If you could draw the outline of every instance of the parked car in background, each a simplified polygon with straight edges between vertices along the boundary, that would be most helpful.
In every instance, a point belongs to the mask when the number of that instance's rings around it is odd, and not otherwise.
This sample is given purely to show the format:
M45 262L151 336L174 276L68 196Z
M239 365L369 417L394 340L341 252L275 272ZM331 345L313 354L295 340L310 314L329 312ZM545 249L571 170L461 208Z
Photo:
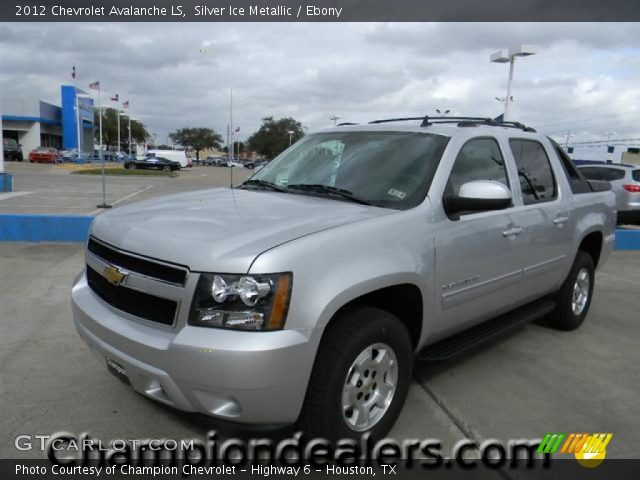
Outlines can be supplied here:
M244 168L244 164L239 161L235 160L230 160L226 159L223 163L222 167L223 166L237 168Z
M62 159L61 155L56 148L50 147L38 147L31 151L29 155L29 159L31 163L58 163Z
M222 166L226 163L226 159L222 157L216 156L208 156L204 159L201 159L200 161L202 165L213 166Z
M259 159L255 159L257 160L245 160L243 163L245 168L250 169L262 168L262 167L266 166L269 162L269 160Z
M635 165L617 164L606 164L584 164L578 166L583 175L590 180L606 181L610 183L616 196L617 219L618 224L631 223L640 223L640 166Z
M183 169L189 166L188 158L185 150L149 150L146 155L147 157L154 158L163 158L177 162Z
M21 146L15 139L9 138L3 138L3 149L4 159L8 161L13 160L23 162L23 155L22 151Z
M80 157L76 149L66 149L68 150L64 150L60 151L60 153L62 161L65 161L70 162L75 160Z
M173 171L180 170L181 166L179 162L161 157L146 156L139 158L126 160L124 163L124 168L131 170L140 169L154 169L168 171Z

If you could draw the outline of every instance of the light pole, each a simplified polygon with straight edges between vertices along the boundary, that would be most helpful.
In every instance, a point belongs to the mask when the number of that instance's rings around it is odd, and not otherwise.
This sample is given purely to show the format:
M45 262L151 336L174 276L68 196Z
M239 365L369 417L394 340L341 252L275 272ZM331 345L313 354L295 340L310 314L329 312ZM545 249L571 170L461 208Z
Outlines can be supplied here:
M607 137L607 143L608 157L608 161L611 161L612 159L612 153L610 150L611 146L610 148L609 142L611 137L612 136L616 134L615 132L608 131L610 132L606 132L602 134Z
M289 146L293 145L292 144L292 137L295 132L292 130L288 130L287 132L289 136Z
M497 51L490 56L490 61L496 63L508 63L510 64L506 98L504 99L505 109L503 117L503 121L508 121L512 99L512 84L514 72L515 61L516 57L524 57L533 55L537 53L536 48L532 46L524 45L519 45L508 49L508 51L504 50Z
M449 109L442 111L439 109L434 110L440 115L441 115L446 117L450 112L450 110Z
M329 119L334 121L334 126L337 126L337 121L341 119L342 117L336 114L335 114L330 117L329 118Z
M128 117L129 121L129 150L128 154L130 155L131 151L130 140L130 117L127 113L118 111L118 127L120 127L120 117L123 116ZM118 143L120 146L120 128L118 128Z

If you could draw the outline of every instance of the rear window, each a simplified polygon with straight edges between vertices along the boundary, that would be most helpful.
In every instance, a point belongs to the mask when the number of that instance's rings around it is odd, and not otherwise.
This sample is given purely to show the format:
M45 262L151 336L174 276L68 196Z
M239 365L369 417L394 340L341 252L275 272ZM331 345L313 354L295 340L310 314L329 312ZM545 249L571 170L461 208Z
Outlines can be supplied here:
M611 181L620 180L625 177L625 171L617 169L602 167L586 167L581 169L583 174L586 178L590 180Z
M632 176L633 180L640 182L640 169L637 169L632 171Z
M521 139L513 139L509 142L516 163L523 197L523 201L525 205L554 200L557 196L557 189L554 175L550 163L550 161L542 145L536 141Z

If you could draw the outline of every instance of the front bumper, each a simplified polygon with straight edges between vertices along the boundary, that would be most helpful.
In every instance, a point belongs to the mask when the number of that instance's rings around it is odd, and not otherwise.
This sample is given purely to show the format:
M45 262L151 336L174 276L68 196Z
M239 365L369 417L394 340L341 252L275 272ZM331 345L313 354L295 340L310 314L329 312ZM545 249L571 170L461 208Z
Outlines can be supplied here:
M160 402L184 411L198 412L230 421L258 425L289 424L295 422L301 409L321 334L321 329L265 332L245 332L185 325L180 328L167 328L129 318L100 299L87 284L86 278L83 274L72 288L72 307L75 326L82 338L105 366L107 356L125 368L133 389Z

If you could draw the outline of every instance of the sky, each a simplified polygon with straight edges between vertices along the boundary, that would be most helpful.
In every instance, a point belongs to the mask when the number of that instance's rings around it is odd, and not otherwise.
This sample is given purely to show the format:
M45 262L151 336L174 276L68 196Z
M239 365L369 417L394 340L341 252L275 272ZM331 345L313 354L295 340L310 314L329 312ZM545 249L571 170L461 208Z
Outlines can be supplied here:
M337 114L345 122L365 122L379 118L433 114L437 108L458 115L497 117L505 108L496 98L506 96L508 65L489 62L491 52L519 44L535 45L538 54L516 60L511 117L565 142L569 131L571 143L606 140L605 133L612 133L611 139L640 139L640 29L637 23L384 23L72 23L0 23L0 85L2 98L36 98L60 105L60 84L72 84L71 69L75 64L78 86L85 89L91 81L101 81L103 105L113 106L108 99L115 94L131 102L130 112L163 142L171 131L185 127L209 127L224 135L229 121L230 89L233 89L233 125L241 128L237 138L244 140L259 127L262 117L294 117L312 132L332 125L331 116ZM576 149L575 158L605 159L607 155L604 144ZM640 146L640 140L625 145ZM617 146L616 159L623 148Z

